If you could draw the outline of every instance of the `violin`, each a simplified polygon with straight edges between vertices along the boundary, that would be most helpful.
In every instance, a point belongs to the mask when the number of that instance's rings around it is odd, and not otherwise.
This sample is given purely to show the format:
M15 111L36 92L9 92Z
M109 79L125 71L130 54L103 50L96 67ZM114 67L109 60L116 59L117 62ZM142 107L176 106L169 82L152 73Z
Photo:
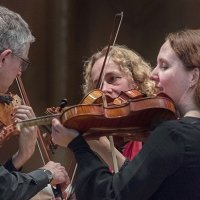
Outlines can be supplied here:
M8 94L0 94L0 121L3 125L4 126L8 126L6 125L12 124L12 120L11 119L13 111L13 109L14 107L22 104L22 100L21 99L18 95L10 93Z
M99 104L103 103L103 97L104 97L107 103L110 104L120 105L125 102L126 102L128 98L132 99L134 98L138 98L145 97L146 95L135 89L126 91L122 91L117 98L114 98L114 99L109 96L104 94L102 90L98 89L95 89L91 91L81 100L80 104Z
M60 119L62 123L65 127L72 128L77 130L81 133L87 138L94 139L98 138L102 136L115 135L126 137L130 137L135 140L144 140L148 135L151 129L152 125L161 121L175 119L177 118L176 114L176 110L174 104L170 98L166 95L162 93L158 95L153 97L130 98L124 103L120 105L113 105L103 106L103 104L94 104L90 105L84 104L79 105L68 108L64 108Z
M9 124L10 126L13 122L12 121L12 115L14 107L22 104L22 99L16 94L8 93L10 94L0 94L0 124L1 129L0 134L0 138L3 137L3 140L7 140L11 135L9 134L8 136L4 137L4 133L7 132L7 130L8 128L9 130ZM12 135L16 135L19 133L14 130L12 130ZM0 143L1 146L3 144L1 143ZM9 132L10 134L10 131L8 131Z
M105 95L106 100L108 104L119 105L126 102L128 98L132 98L130 99L145 97L146 95L137 90L133 89L133 90L126 91L122 91L117 98L114 98L114 99L107 95ZM81 100L80 104L102 104L103 102L103 91L99 89L95 89L91 91ZM126 138L119 136L120 137L116 137L118 136L114 137L114 140L116 147L119 147L126 142ZM50 107L52 108L47 108L46 113L56 114L60 113L61 114L60 110L61 111L60 107ZM49 139L51 143L51 138L49 135ZM87 135L87 139L91 139L88 137ZM62 101L64 101L63 99Z
M148 135L152 125L161 121L175 119L177 118L176 111L173 101L165 94L161 93L161 94L151 97L127 98L125 102L124 98L122 105L111 104L111 103L106 106L102 103L96 104L80 104L63 108L62 111L58 112L57 114L53 114L40 117L19 122L17 124L13 124L3 129L3 134L0 134L0 143L2 143L10 134L15 131L20 130L21 127L25 127L29 126L51 124L51 120L55 117L59 118L61 122L65 127L75 129L81 133L85 137L91 139L96 139L102 136L116 135L126 137L130 137L136 140L144 140ZM123 95L127 96L126 91ZM130 92L127 93L131 96Z

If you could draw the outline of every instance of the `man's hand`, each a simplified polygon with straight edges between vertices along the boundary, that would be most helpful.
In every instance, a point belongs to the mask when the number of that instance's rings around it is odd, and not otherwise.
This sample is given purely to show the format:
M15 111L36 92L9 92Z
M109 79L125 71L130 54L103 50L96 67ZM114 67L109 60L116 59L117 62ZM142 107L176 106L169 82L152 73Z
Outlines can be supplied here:
M19 148L18 152L14 155L12 159L14 166L18 169L29 159L33 154L35 149L35 145L37 140L37 127L35 126L31 126L33 127L23 128L22 128L20 133L19 136ZM14 108L13 117L13 122L19 122L21 121L35 118L35 115L31 107L25 105L21 105Z
M70 183L70 179L68 175L68 174L65 169L60 163L56 163L52 161L49 161L46 165L41 168L41 169L45 169L51 171L52 175L53 173L53 178L50 184L53 186L57 186L55 185L60 184L62 192L63 191L64 191Z

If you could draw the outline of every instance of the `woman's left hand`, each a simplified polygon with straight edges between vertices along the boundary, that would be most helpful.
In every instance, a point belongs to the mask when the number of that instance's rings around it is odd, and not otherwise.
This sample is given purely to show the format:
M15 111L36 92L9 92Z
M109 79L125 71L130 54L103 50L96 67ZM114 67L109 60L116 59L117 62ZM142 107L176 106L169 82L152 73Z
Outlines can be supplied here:
M64 147L67 147L70 142L80 134L76 131L77 130L65 128L60 122L58 119L53 119L52 122L52 140L54 143Z

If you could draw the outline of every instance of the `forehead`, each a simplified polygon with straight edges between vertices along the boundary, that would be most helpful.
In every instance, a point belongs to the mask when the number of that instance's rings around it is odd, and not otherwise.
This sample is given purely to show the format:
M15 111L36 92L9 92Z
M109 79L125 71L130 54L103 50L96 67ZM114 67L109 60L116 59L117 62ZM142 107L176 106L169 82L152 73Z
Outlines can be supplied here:
M160 59L173 60L178 59L177 55L176 54L172 48L169 42L170 41L166 41L161 47L158 55L158 60Z
M109 58L111 57L108 57L106 62L104 70L104 74L115 73L122 73L121 69L120 69L119 65L118 65ZM101 71L104 60L105 57L101 57L103 58L98 59L94 64L91 71L91 76L93 80L96 80L99 75Z

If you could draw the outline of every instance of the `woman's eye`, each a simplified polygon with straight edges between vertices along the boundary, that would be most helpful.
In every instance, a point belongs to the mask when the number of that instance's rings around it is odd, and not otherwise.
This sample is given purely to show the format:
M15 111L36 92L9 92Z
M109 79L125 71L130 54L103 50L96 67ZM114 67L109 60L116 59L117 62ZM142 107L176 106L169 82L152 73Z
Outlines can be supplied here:
M109 77L109 78L107 82L110 84L115 83L121 79L121 77L119 76L113 76Z
M160 68L163 70L165 70L169 68L168 64L166 63L161 63Z

